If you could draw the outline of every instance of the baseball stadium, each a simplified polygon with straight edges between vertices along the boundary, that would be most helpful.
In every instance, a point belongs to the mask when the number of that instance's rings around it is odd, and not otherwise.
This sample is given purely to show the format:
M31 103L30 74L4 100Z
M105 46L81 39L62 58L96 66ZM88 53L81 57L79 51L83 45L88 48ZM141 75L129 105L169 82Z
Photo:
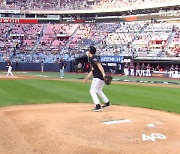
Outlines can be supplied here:
M180 140L180 0L175 0L0 0L0 154L118 154L179 154Z

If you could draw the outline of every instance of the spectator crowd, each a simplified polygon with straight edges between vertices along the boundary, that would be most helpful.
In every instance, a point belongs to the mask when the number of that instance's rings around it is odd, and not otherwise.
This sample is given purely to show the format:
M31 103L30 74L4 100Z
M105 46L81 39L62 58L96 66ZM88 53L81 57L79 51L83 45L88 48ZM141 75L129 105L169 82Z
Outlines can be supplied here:
M165 23L154 23L142 21L136 22L107 23L85 24L18 24L4 23L0 24L0 61L5 61L8 57L14 61L18 60L20 62L39 62L43 61L47 63L56 61L57 57L59 59L62 57L68 60L76 58L83 55L86 49L91 45L95 45L97 49L97 53L101 56L113 56L115 55L120 56L143 57L180 57L180 23Z
M32 10L40 9L47 10L78 10L93 9L97 9L122 8L131 6L131 7L135 8L139 8L139 4L140 5L148 6L156 3L160 3L162 4L170 2L178 2L178 0L52 0L54 1L50 0L0 0L0 8L3 9L18 9L25 10L23 9Z

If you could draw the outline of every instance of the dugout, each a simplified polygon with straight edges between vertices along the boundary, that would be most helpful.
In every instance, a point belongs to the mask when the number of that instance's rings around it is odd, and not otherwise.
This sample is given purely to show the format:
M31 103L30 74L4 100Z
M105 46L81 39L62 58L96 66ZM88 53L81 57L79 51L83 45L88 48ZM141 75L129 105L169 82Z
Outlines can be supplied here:
M180 57L174 57L172 58L137 58L133 59L133 63L141 63L148 64L148 62L151 66L156 67L158 65L159 65L163 68L173 65L180 65Z
M174 65L174 68L177 64L180 69L180 57L176 57L160 58L156 57L152 58L144 57L146 58L137 58L133 59L133 63L136 65L138 62L141 65L143 62L147 67L147 64L150 64L152 73L152 77L153 76L168 77L168 73L171 66L172 65ZM156 69L158 65L160 69L158 70L156 70Z

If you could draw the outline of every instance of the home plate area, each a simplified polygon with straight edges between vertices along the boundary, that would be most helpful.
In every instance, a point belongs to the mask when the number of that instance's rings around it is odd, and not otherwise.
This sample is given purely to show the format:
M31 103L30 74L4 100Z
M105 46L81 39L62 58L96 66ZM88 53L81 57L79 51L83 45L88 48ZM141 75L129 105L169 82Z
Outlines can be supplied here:
M161 111L148 109L132 107L118 106L113 105L109 108L100 112L91 112L92 104L74 104L58 103L60 104L34 105L21 105L10 107L5 107L0 109L0 151L2 154L11 153L51 153L55 154L62 153L91 153L106 154L110 153L117 154L157 154L162 153L175 154L179 152L180 142L179 140L180 136L180 118L178 114L175 114Z

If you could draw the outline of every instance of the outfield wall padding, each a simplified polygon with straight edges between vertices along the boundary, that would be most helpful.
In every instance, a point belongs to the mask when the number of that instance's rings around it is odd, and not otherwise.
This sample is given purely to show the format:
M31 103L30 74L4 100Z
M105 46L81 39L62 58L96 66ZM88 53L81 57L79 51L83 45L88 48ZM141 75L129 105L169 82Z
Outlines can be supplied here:
M12 71L41 71L41 63L21 63L15 64L17 63L12 63L12 67L13 67ZM57 63L44 63L44 71L46 71L59 72L60 68L59 69L59 64ZM5 62L0 62L0 70L6 70L9 69L5 66L7 66L7 63ZM72 70L71 68L73 67L71 66L72 64L69 60L67 63L66 72L71 72Z

